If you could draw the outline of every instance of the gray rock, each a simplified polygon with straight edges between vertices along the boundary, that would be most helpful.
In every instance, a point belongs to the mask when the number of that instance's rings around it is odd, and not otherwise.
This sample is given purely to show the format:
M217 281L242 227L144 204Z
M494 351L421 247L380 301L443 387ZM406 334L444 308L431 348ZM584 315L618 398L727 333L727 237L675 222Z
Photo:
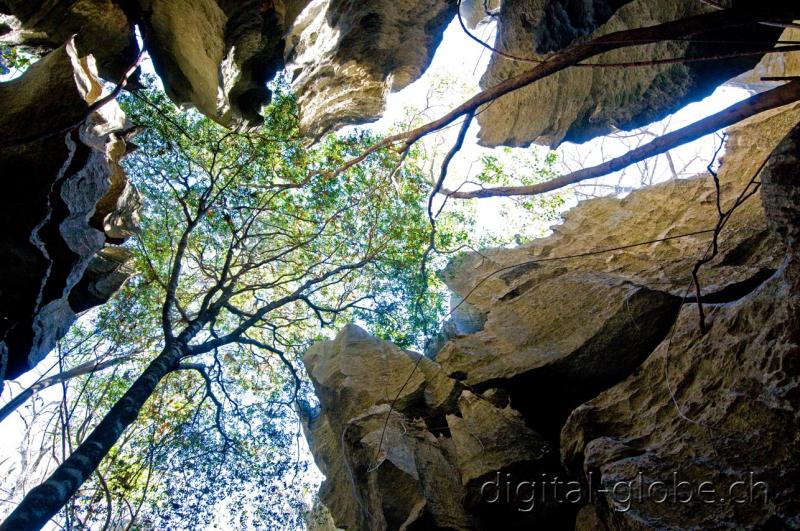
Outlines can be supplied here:
M329 510L338 527L353 529L404 529L412 525L434 525L442 528L463 529L468 527L468 519L461 506L464 495L452 454L451 441L441 435L446 412L453 411L459 391L458 383L446 377L437 365L419 354L404 351L389 343L372 337L356 326L348 325L334 339L311 346L303 360L322 404L320 413L307 421L305 426L316 462L326 477L320 491L320 499Z
M763 204L754 196L737 210L720 236L720 256L701 271L709 332L699 332L696 303L686 297L691 267L708 246L709 233L633 246L629 244L704 230L715 222L715 188L707 176L639 190L622 199L604 198L578 204L551 236L514 249L492 249L456 260L442 275L458 297L467 295L472 312L487 319L476 331L451 322L451 338L433 361L410 354L348 326L335 340L313 346L304 360L320 397L321 410L306 431L314 457L327 478L320 495L339 527L370 529L418 528L631 530L666 529L796 528L800 523L797 491L800 366L795 359L800 343L800 267L794 257L787 260L786 246L796 246L797 209L791 204L800 103L753 118L731 130L721 170L723 208L728 208L765 159ZM688 484L696 491L692 502L661 502L659 497L623 499L639 482ZM696 494L706 480L721 489L755 487L751 500L705 503ZM572 260L531 262L568 255L581 255ZM591 254L606 247L619 249L609 253ZM420 360L419 370L411 373L412 360ZM399 397L390 415L389 406L394 395Z
M770 228L782 238L796 258L800 258L800 182L798 182L798 168L800 168L800 125L796 125L792 130L781 142L772 154L761 176L763 190L761 194Z
M141 0L139 4L144 22L146 42L156 70L160 76L170 97L178 104L191 104L207 116L226 126L245 129L259 125L263 120L260 114L261 107L270 101L271 94L265 85L283 66L284 3L280 2L213 0L190 2L186 0ZM302 2L289 2L289 8L293 14L300 8Z
M796 528L800 522L796 477L800 474L800 452L797 443L799 402L797 393L800 371L795 357L800 341L800 305L797 264L792 262L754 292L739 301L714 306L709 313L710 331L704 335L699 331L695 306L685 306L670 336L631 377L573 411L561 433L561 452L565 464L585 481L593 480L597 495L594 508L608 529L679 528L683 529ZM640 482L646 494L657 481L655 494L625 502L624 483L633 482L632 492L638 492ZM669 501L661 503L664 483L669 489ZM676 496L685 501L674 502L674 485L683 482ZM600 491L601 487L609 490L622 483L616 495ZM699 495L703 481L713 494Z
M710 94L719 84L752 68L759 60L758 55L727 60L622 68L572 68L505 96L489 107L477 117L481 126L480 143L489 146L505 145L524 146L534 143L556 146L563 141L582 142L607 133L615 128L627 130L646 125ZM548 0L507 0L502 3L499 30L494 47L517 56L537 58L575 42L616 31L662 23L705 12L712 8L696 0L598 0L594 1ZM737 45L736 40L774 42L779 36L781 29L754 25L735 32L713 32L695 36L699 40L725 39L727 44L691 43L678 41L631 47L604 54L595 61L620 62L729 53L748 44ZM531 68L532 64L508 59L495 54L481 82L481 87L488 87Z
M92 54L97 62L99 74L109 81L116 82L133 63L139 50L133 30L133 25L121 4L112 0L56 0L47 2L24 0L6 0L0 4L0 12L10 14L17 18L21 25L0 36L0 42L25 45L33 47L55 49L77 34L75 41L79 55L83 56Z
M29 68L22 77L0 85L0 97L4 111L0 116L0 136L6 141L35 138L0 150L0 162L5 178L1 219L0 250L4 257L0 269L0 335L7 363L0 370L6 379L15 378L37 364L66 332L79 312L106 301L131 273L125 266L130 253L109 245L112 241L118 243L137 229L138 196L128 183L119 163L125 152L124 132L129 127L121 110L114 101L106 104L69 133L48 134L78 123L90 105L100 97L102 89L92 58L81 56L71 40Z

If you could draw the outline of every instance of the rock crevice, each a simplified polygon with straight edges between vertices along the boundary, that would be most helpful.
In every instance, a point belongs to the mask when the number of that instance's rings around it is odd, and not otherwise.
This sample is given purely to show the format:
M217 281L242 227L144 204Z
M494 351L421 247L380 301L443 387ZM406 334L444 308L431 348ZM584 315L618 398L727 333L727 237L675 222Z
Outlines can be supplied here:
M128 277L130 251L116 246L138 229L139 195L129 183L119 163L126 151L125 137L130 127L117 103L109 103L93 114L78 128L62 134L44 135L49 130L58 131L79 121L102 92L93 57L79 55L74 41L70 40L34 65L20 78L0 85L0 97L8 111L0 117L0 136L9 140L41 136L38 140L0 149L0 164L5 176L0 243L4 259L0 268L0 337L6 357L0 371L5 379L12 379L36 365L66 332L78 313L106 301ZM51 102L45 108L40 105L45 100Z
M480 319L455 319L441 337L434 361L402 350L349 326L335 340L314 346L304 358L322 407L306 429L312 451L326 478L320 496L337 526L350 529L523 529L538 525L548 529L791 528L800 522L796 484L789 479L797 474L798 389L800 376L795 358L800 344L796 227L798 217L793 204L800 104L752 119L731 130L720 172L722 205L730 206L765 158L764 189L738 208L719 237L720 256L700 271L709 332L703 335L697 323L697 304L689 297L692 267L706 249L711 235L704 233L603 252L640 241L647 242L710 228L716 220L715 186L705 175L635 191L624 199L604 198L578 204L551 236L513 249L487 250L455 260L443 274L457 301L469 294L469 315ZM747 503L692 501L664 504L652 498L632 502L616 495L621 487L672 481L675 477L695 490L705 481L720 489L750 481L768 487L770 495ZM580 259L552 259L581 254Z

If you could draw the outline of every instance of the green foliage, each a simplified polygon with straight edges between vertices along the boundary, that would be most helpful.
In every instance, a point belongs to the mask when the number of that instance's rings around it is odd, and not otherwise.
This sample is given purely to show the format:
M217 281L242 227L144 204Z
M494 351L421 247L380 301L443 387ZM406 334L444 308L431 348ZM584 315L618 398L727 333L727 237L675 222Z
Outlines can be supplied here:
M124 393L131 381L165 344L161 313L175 265L177 248L186 245L175 293L176 304L169 316L177 331L203 313L206 296L220 292L220 279L237 277L230 301L192 342L197 346L234 333L248 314L291 293L309 279L326 278L308 290L305 297L274 309L246 332L247 337L284 352L285 361L271 352L236 340L189 359L205 368L210 384L194 370L175 371L162 382L120 442L64 513L65 520L102 524L108 516L118 526L133 519L135 528L196 528L213 524L298 528L312 489L307 476L308 455L300 450L300 429L293 399L299 390L300 403L315 402L307 381L298 389L288 362L302 376L300 357L312 342L331 335L350 320L402 346L422 348L425 330L434 330L445 311L445 290L429 266L422 275L421 261L431 234L425 209L429 187L412 153L398 169L399 154L383 150L344 172L331 171L379 139L365 132L329 137L314 147L305 147L299 134L296 101L279 82L261 130L232 133L195 112L176 109L156 87L121 99L125 112L142 130L135 141L139 149L125 159L126 172L143 197L140 234L129 245L134 252L137 274L111 303L98 310L91 324L103 343L125 345L137 355L113 371L84 379L73 411L86 413L85 429L72 435L74 445ZM455 247L468 241L468 233L453 222L442 221L436 244ZM324 277L347 264L355 267ZM76 334L63 343L81 340Z
M127 244L134 253L137 275L106 305L62 341L66 348L92 344L81 358L120 355L130 357L111 371L79 379L68 417L81 428L60 434L73 448L124 393L172 336L201 323L188 337L187 367L168 374L142 409L138 419L64 511L63 519L79 526L190 529L207 526L294 528L301 526L311 492L297 409L308 410L315 400L299 359L309 346L353 321L402 347L422 350L446 315L447 290L435 273L454 257L488 243L510 243L507 237L493 239L475 231L475 203L450 204L437 218L432 248L427 206L431 183L423 168L431 159L424 146L415 146L404 159L392 149L375 152L356 165L336 170L380 138L365 131L329 136L313 147L305 146L300 136L297 103L280 79L275 85L273 103L264 109L265 125L256 131L230 132L196 112L177 109L149 78L146 89L120 99L125 112L141 131L135 141L139 148L125 159L125 171L142 196L141 233ZM508 154L483 156L478 181L489 184L507 183L522 170L531 181L552 176L553 156ZM559 196L529 199L518 205L536 221L555 216L563 201Z
M343 320L357 319L377 334L405 346L421 346L424 340L419 333L421 322L436 322L443 312L442 293L427 293L423 285L437 282L431 273L427 282L419 277L419 263L430 233L423 205L429 188L412 155L396 173L398 156L392 151L379 152L356 167L335 176L330 172L379 138L360 131L345 137L329 136L311 150L304 147L299 136L296 103L283 86L277 84L272 105L266 108L264 129L254 134L233 134L194 112L183 112L170 105L161 91L149 91L145 96L150 105L135 97L124 99L127 114L146 129L137 141L141 149L127 160L127 168L145 199L137 269L146 272L144 281L154 287L166 280L183 215L171 196L173 184L164 176L194 175L186 201L190 208L195 208L202 191L208 184L193 168L215 165L235 168L241 173L227 186L190 243L206 269L218 270L221 266L223 244L230 236L230 224L240 226L250 209L264 209L257 222L268 228L273 248L300 247L292 252L292 264L269 264L269 275L294 274L323 256L354 257L371 249L372 256L360 273L318 292L327 300L352 305L352 312L327 325L338 327ZM183 305L189 307L207 288L204 272L199 269L183 274L178 296ZM439 239L449 247L467 239L465 231L440 230ZM152 291L138 295L144 304L160 305L161 292ZM427 300L423 305L416 304L421 296ZM423 312L409 310L421 305ZM260 203L269 195L269 205ZM274 193L282 186L287 192ZM257 275L268 273L262 267Z
M0 44L0 75L5 76L11 74L17 74L23 72L32 62L30 56L19 51L18 48L4 44Z

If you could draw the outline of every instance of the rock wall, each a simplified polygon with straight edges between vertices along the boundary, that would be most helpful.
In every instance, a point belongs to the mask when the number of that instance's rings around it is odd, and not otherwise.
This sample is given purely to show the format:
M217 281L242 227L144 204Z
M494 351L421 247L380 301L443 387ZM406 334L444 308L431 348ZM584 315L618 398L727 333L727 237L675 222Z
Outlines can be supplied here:
M56 49L76 35L75 45L80 55L84 56L90 53L94 56L100 75L111 81L117 81L134 61L138 53L138 47L131 22L124 5L113 0L42 1L36 0L3 0L0 4L0 12L16 16L13 30L0 36L0 42Z
M535 143L556 146L563 141L582 142L618 129L629 130L655 121L691 102L704 98L723 82L754 67L759 61L758 55L708 62L693 62L625 68L573 68L503 97L478 117L481 126L480 143L489 146L506 145L525 146ZM507 0L502 3L499 27L494 47L519 57L541 58L572 43L613 32L658 24L711 11L713 7L696 0L598 0L593 2L554 0ZM754 24L735 31L711 31L693 36L693 41L675 41L630 47L604 54L591 62L616 63L680 57L715 56L752 48L754 42L774 42L780 34L781 29ZM531 68L531 64L495 55L481 81L481 87L489 87Z
M311 141L344 125L363 123L378 119L384 110L387 93L405 88L426 70L458 3L454 0L141 0L66 0L40 1L0 0L0 14L14 15L13 24L0 23L0 42L54 48L76 33L79 52L96 56L102 76L116 82L138 54L135 26L170 97L178 104L191 105L224 126L245 129L261 124L260 109L272 96L265 83L285 67L300 103L301 131ZM737 58L625 68L574 68L503 97L478 115L483 145L527 145L533 143L556 145L564 140L583 141L617 128L630 129L653 121L711 93L718 85L754 67L762 53ZM487 17L499 22L495 48L520 56L538 58L577 42L614 31L656 24L712 10L708 2L688 0L466 0L462 8L468 24L474 26ZM735 31L711 29L688 40L630 47L603 55L602 61L619 62L718 55L762 49L779 38L781 28L753 23ZM481 83L486 88L528 69L532 65L494 54ZM736 7L763 9L760 3L741 1ZM774 64L770 68L777 72L782 65Z
M699 271L708 332L701 333L691 277L692 266L706 252L717 215L715 186L709 174L639 190L622 199L604 198L579 203L549 237L512 249L496 249L462 257L445 270L445 280L467 309L453 321L434 360L378 340L350 325L333 340L314 345L303 359L320 400L320 409L306 414L307 434L316 460L326 477L319 495L337 527L351 529L651 529L796 528L800 523L797 487L800 365L795 361L800 350L800 266L797 245L797 159L800 153L800 103L750 120L730 130L720 174L722 210L728 210L747 187L764 160L770 160L757 179L762 187L736 210L719 237L719 256Z
M283 13L285 8L281 2L218 0L188 1L163 0L140 0L139 5L146 46L169 95L177 104L190 104L222 125L239 128L247 128L259 125L263 121L259 113L263 105L269 102L271 94L265 84L283 67Z
M287 66L301 106L301 131L315 140L325 133L345 125L377 120L383 112L388 92L400 90L419 78L428 66L440 41L445 28L455 15L455 2L451 0L359 0L315 0L291 28L287 44Z
M0 253L3 257L0 267L0 373L4 379L12 379L36 365L65 333L79 312L106 301L128 277L129 250L116 246L138 229L139 195L129 183L119 163L127 151L126 138L132 128L116 102L108 103L84 119L102 92L93 57L79 55L74 40L70 40L35 64L22 77L0 85L0 97L4 111L0 116L0 136L3 140L0 156L4 179L0 210Z

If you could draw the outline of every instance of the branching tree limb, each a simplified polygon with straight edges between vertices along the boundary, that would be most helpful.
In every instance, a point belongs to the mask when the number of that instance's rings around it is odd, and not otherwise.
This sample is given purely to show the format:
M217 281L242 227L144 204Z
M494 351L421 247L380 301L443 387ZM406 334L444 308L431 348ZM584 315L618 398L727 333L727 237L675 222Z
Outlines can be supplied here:
M536 195L556 190L586 180L603 176L697 139L705 135L729 126L756 114L800 100L800 79L752 96L704 119L672 132L659 137L652 141L621 156L592 167L584 168L542 183L524 186L510 186L486 188L472 191L452 191L444 189L440 192L450 197L461 199L508 196Z
M427 135L442 129L468 113L477 113L480 107L501 97L603 53L623 48L683 38L705 32L710 28L721 29L748 25L754 21L783 22L794 19L800 10L797 6L748 4L747 8L727 9L685 18L657 25L611 33L584 43L576 44L551 55L529 70L486 89L456 107L441 117L409 131L390 136L364 150L356 157L348 161L337 169L335 174L363 162L368 156L376 151L401 145L400 152Z
M63 372L41 380L32 385L18 394L0 409L0 422L1 422L35 394L51 386L63 383L75 377L91 374L122 363L130 359L131 355L125 355L119 357L99 362L95 361L90 361Z

